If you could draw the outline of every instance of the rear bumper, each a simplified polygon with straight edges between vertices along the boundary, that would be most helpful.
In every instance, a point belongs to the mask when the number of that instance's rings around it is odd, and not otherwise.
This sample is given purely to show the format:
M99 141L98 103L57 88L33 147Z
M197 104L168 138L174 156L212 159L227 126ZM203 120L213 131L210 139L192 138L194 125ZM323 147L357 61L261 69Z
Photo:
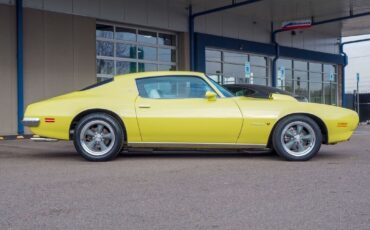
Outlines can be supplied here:
M29 127L38 127L40 124L40 120L39 118L29 117L25 117L22 122L24 126Z

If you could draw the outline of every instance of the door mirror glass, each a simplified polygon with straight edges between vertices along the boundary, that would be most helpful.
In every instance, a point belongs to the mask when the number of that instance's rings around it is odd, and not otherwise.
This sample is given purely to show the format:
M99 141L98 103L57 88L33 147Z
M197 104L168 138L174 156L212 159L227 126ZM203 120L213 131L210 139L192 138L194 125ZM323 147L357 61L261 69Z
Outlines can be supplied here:
M206 98L210 101L215 101L217 98L217 94L215 92L207 91L205 95Z

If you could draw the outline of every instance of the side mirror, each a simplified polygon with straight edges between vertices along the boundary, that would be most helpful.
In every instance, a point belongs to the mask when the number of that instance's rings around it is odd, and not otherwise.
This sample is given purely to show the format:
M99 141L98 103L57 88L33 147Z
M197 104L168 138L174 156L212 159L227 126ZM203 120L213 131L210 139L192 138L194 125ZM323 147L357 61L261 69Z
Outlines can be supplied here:
M205 95L206 98L210 101L216 101L217 97L217 94L213 92L209 91L207 91Z

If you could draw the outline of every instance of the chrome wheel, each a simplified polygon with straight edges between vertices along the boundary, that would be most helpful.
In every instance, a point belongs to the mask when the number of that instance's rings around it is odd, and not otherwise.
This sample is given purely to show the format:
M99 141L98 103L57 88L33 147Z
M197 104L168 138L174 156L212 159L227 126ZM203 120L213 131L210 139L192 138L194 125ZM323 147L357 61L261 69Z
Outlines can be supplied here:
M310 153L314 147L316 140L316 136L314 130L311 125L305 122L301 121L295 121L286 125L281 134L281 142L283 147L286 152L294 156L298 157L303 156Z
M115 141L115 134L112 126L108 123L104 121L100 120L94 120L85 124L82 129L80 135L80 142L83 149L88 153L94 156L101 156L106 154L113 148Z

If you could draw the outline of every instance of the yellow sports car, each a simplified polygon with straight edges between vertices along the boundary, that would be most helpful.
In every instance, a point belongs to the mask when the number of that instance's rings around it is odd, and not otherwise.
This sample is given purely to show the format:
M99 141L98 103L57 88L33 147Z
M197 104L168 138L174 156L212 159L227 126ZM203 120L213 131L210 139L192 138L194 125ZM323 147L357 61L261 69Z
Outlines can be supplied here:
M93 161L102 161L114 159L123 148L140 147L159 149L168 148L205 149L215 148L220 149L229 149L270 148L287 160L298 161L310 159L319 151L321 144L332 144L349 140L359 121L358 115L353 111L333 106L299 102L291 96L274 94L266 98L236 97L202 73L172 71L170 72L151 72L122 75L96 84L81 90L29 105L26 111L23 122L33 133L46 138L65 140L73 140L76 149L85 159Z

